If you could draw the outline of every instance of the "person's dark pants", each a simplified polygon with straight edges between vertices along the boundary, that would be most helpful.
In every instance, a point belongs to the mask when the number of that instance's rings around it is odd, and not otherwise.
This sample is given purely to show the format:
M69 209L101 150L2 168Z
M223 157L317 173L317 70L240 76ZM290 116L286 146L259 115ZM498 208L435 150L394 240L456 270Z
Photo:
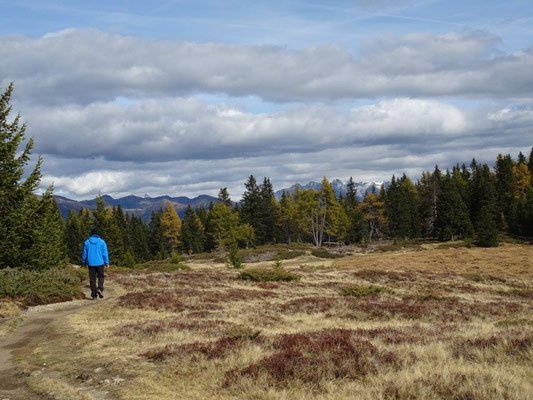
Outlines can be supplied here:
M97 292L96 279L98 276L98 289L103 292L104 288L104 265L99 266L88 266L90 283L91 293L91 297L97 297Z

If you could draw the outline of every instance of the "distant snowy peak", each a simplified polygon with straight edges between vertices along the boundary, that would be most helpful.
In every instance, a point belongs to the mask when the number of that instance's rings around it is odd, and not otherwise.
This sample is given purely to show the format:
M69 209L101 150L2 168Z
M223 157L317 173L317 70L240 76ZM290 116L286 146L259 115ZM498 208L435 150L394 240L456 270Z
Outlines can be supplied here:
M358 199L362 200L367 192L371 191L374 185L378 191L383 184L387 188L390 182L380 181L375 182L371 181L364 181L360 182L354 182L357 191L357 195ZM275 192L275 197L279 200L284 192L288 192L294 194L297 188L304 190L311 189L315 190L319 190L322 188L322 184L319 182L311 181L304 185L297 183L288 188L282 189ZM340 195L345 196L347 190L346 183L339 179L335 179L330 182L335 193L338 198Z

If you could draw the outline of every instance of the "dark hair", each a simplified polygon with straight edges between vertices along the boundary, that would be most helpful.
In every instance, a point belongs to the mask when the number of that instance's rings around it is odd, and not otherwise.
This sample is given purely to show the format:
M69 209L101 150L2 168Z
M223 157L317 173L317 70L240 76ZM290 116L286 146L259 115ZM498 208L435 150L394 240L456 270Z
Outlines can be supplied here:
M92 235L90 236L98 235L99 237L99 232L98 228L94 227L91 230L90 234Z

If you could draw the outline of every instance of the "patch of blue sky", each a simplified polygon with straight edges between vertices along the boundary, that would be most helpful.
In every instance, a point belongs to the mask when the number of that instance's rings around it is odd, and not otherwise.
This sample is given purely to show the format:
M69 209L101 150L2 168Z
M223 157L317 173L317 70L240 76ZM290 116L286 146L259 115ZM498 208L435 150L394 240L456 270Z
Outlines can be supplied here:
M504 47L512 50L530 45L532 33L533 2L529 0L486 1L478 0L463 1L453 0L414 0L394 1L380 0L338 1L333 4L328 1L291 0L274 2L265 0L254 1L232 0L222 2L213 0L195 1L190 0L130 1L102 1L0 0L0 14L5 17L0 25L0 34L20 34L35 36L67 28L87 28L151 38L174 38L203 42L207 41L240 44L267 44L300 48L327 43L337 43L355 54L362 40L382 34L401 35L411 32L429 32L440 34L452 31L484 30L502 37Z

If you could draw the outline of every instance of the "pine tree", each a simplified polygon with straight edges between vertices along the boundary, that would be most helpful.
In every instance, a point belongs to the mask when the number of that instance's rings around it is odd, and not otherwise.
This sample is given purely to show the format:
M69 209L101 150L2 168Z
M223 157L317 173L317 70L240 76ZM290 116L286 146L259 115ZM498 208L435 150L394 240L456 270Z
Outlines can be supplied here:
M129 241L128 247L131 253L136 261L141 262L147 261L151 259L151 254L149 246L149 238L150 232L149 228L142 219L141 217L132 216L129 220Z
M67 248L67 254L70 262L74 264L81 265L81 257L84 240L86 239L82 231L82 228L79 216L72 209L67 216L65 231L65 241Z
M218 195L218 200L224 204L229 207L232 207L232 203L227 189L226 187L222 188L221 188Z
M513 172L514 162L509 154L505 156L498 154L495 166L495 180L497 195L497 200L499 220L499 226L502 230L507 225L509 218L513 201L515 182L515 178Z
M356 243L360 242L363 236L363 224L364 220L359 208L359 202L357 198L357 190L352 177L350 177L346 185L347 189L346 195L343 201L345 212L348 219L348 223L346 239L348 243Z
M203 251L205 239L204 234L204 228L198 216L189 204L186 210L182 225L181 234L181 242L183 250L187 253L199 253Z
M257 241L262 244L275 242L275 229L277 222L277 204L274 195L274 190L269 178L265 177L259 188L259 198L258 215L257 217L258 221L257 225L259 228L259 232L254 227L254 233L255 231Z
M159 259L163 259L169 257L169 253L166 245L161 222L163 212L160 208L158 211L153 211L151 214L151 218L149 226L150 230L149 243L149 247L153 258Z
M528 163L528 167L530 172L532 176L532 180L531 184L533 185L533 146L532 148L529 157Z
M245 184L245 190L240 205L239 213L241 221L252 226L258 237L262 239L264 236L264 231L260 217L261 197L260 188L257 184L256 180L252 174L250 176Z
M492 247L498 245L498 237L497 204L494 178L488 166L485 164L482 166L478 167L476 174L476 187L478 191L477 196L479 203L478 212L475 216L474 223L476 229L477 241L480 246Z
M12 122L8 122L11 109L9 104L13 90L13 83L0 95L0 268L11 267L21 267L41 269L53 267L63 263L65 254L63 243L62 220L57 220L57 209L52 195L53 187L49 187L47 191L40 200L33 193L39 186L41 175L40 168L43 160L39 157L34 168L23 181L25 167L30 160L31 151L34 144L33 138L29 139L21 152L19 148L25 139L26 124L20 125L20 115L15 116ZM49 230L48 244L45 237ZM46 251L47 255L40 252Z
M461 195L456 179L461 181L462 177L457 169L453 172L458 175L454 179L448 170L441 178L437 207L437 216L435 226L435 230L437 237L441 240L454 240L458 238L470 237L473 233L473 228L469 218L469 211Z

